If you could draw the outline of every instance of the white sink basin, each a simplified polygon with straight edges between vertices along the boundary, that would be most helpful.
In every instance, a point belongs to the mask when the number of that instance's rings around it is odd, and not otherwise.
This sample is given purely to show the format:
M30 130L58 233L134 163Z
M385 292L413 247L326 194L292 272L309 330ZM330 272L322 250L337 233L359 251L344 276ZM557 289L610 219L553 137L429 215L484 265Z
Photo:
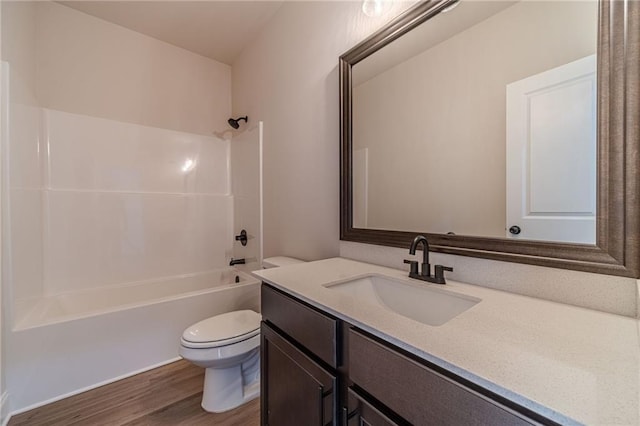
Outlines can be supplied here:
M328 288L356 298L359 302L380 307L428 325L437 326L442 325L478 303L481 299L449 292L445 290L437 289L425 283L396 280L385 276L373 274L347 281L324 285Z

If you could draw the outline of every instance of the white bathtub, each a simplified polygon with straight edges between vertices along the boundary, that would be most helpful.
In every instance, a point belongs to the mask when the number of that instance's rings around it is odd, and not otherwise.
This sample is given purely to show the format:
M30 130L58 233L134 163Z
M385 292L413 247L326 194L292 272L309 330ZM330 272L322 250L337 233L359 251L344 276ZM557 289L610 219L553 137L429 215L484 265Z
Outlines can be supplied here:
M124 310L175 299L189 297L253 283L258 281L247 274L232 268L227 268L198 274L192 274L160 280L150 280L59 294L53 296L21 301L16 304L14 330L21 330L44 325L73 320L105 313Z
M251 309L259 311L259 281L245 273L232 269L226 269L180 277L169 280L148 281L114 287L88 290L42 298L22 304L16 311L16 323L6 342L6 357L11 370L6 373L10 411L15 414L32 408L178 359L179 340L183 330L193 323L214 315L240 309Z

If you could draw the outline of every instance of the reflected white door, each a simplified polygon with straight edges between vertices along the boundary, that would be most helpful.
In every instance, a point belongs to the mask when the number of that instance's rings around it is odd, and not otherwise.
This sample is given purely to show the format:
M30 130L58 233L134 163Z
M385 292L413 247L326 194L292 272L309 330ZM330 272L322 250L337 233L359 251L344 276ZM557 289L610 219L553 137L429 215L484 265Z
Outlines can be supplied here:
M596 59L593 55L507 85L507 145L506 149L507 169L507 237L512 238L595 244L596 184Z

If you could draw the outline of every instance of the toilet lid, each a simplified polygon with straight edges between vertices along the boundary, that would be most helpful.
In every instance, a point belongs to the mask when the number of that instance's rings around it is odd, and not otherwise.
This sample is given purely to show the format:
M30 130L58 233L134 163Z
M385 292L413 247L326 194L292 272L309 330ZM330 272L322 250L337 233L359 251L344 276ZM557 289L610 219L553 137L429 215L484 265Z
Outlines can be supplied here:
M221 343L230 344L250 337L258 332L260 327L261 315L251 310L241 310L226 313L209 318L199 322L191 326L185 330L182 337L184 341L194 343Z

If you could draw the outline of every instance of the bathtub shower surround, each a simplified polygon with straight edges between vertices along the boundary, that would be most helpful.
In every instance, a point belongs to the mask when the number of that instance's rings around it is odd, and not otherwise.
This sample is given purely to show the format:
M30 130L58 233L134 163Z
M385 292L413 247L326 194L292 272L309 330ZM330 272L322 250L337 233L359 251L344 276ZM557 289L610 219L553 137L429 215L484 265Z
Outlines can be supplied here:
M185 327L209 316L238 309L258 309L258 281L226 266L234 251L234 214L234 197L231 191L231 140L133 124L48 109L12 104L10 111L10 136L5 142L8 154L4 195L5 207L5 278L12 293L11 332L8 336L7 381L11 394L11 409L15 412L176 358L178 338ZM242 169L236 171L238 189L251 187ZM255 193L247 189L241 198L246 205ZM106 336L107 345L90 336ZM260 230L248 221L244 225Z
M16 306L14 327L21 328L21 321L41 299L83 290L154 280L162 281L187 274L203 274L223 267L232 247L232 198L229 179L229 142L215 138L125 123L42 108L39 119L41 132L33 158L11 156L9 163L10 172L41 173L42 187L36 190L37 177L30 176L29 194L10 180L13 197L9 199L12 235L10 245L31 241L35 249L39 244L36 230L41 229L42 265L41 280L25 274L35 262L30 250L12 251L11 271L23 271L24 282L14 282L13 287L21 291L15 295ZM34 225L28 239L19 237L30 231L21 229L21 224ZM25 211L30 211L35 217L23 218ZM41 211L41 224L37 224L37 211ZM19 197L34 198L27 202ZM39 210L36 198L42 203ZM29 202L31 209L23 208Z
M262 251L262 225L261 221L262 215L262 184L261 179L262 167L263 122L250 123L248 130L233 136L230 149L231 153L230 157L231 163L232 179L231 186L234 205L233 209L234 235L239 235L244 228L247 232L248 238L247 245L243 246L237 242L233 245L233 259L246 258L246 264L237 266L237 268L246 271L260 269L263 256Z
M2 212L3 216L3 293L7 320L13 318L14 301L25 300L44 293L42 278L43 274L43 185L40 158L45 152L39 144L42 139L40 133L41 110L36 107L22 104L12 103L8 105L7 118L7 132L2 142L3 160Z

